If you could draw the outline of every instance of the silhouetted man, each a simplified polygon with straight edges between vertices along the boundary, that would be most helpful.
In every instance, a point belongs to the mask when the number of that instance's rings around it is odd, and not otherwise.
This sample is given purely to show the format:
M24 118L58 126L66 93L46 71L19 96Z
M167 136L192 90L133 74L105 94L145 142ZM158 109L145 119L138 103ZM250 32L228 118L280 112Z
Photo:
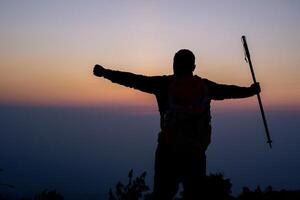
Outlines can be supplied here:
M190 50L182 49L175 54L173 61L173 75L155 76L144 76L126 72L114 71L103 67L99 65L95 65L94 70L94 75L108 79L116 83L155 95L158 104L160 115L160 124L161 130L158 137L158 143L156 151L155 160L154 188L153 195L155 200L172 200L177 192L179 183L183 183L184 193L184 199L193 200L201 198L203 194L203 188L206 172L206 157L205 152L210 142L211 131L210 120L211 122L210 109L210 104L211 100L221 100L235 98L244 98L252 96L260 92L259 84L254 84L249 87L242 87L231 85L218 84L209 80L200 77L192 74L195 68L195 56Z

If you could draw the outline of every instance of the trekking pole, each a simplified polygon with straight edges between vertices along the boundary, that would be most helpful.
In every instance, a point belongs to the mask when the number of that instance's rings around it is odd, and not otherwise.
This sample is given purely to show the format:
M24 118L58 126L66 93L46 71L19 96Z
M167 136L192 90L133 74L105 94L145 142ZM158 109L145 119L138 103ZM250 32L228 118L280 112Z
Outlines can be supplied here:
M263 107L260 95L258 92L257 96L261 113L265 129L267 140L268 145L269 143L270 148L272 148L272 142L269 131L267 124L267 123ZM257 83L254 72L252 64L248 47L246 40L246 37L243 35L241 39L244 47L245 59L249 64L253 80L254 83Z

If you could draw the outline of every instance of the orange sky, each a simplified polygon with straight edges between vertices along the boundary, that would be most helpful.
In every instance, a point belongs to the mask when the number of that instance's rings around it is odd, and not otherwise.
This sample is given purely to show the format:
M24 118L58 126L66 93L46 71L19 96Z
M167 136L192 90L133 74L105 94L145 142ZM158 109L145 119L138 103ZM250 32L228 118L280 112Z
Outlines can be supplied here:
M241 35L246 33L257 79L261 82L263 103L267 106L274 107L300 107L300 55L300 35L299 12L299 3L275 1L270 7L265 3L246 3L221 5L214 3L205 2L192 4L185 7L179 2L169 5L165 3L129 3L125 6L122 2L108 3L94 2L90 4L76 3L61 4L55 1L46 5L39 3L31 4L7 2L1 3L0 14L0 24L1 28L0 43L0 102L5 103L55 105L101 106L106 105L129 105L152 106L156 103L154 97L137 91L113 84L106 80L92 76L92 66L97 63L109 68L149 75L172 74L172 59L175 52L182 48L192 49L196 56L197 67L196 74L220 83L233 84L248 86L252 82L248 65L243 58L243 51L240 39ZM256 104L256 98L251 98L246 100L228 101L227 106L237 106L244 107ZM250 6L255 11L255 15L247 10ZM80 10L80 16L76 15ZM227 105L221 102L221 106Z

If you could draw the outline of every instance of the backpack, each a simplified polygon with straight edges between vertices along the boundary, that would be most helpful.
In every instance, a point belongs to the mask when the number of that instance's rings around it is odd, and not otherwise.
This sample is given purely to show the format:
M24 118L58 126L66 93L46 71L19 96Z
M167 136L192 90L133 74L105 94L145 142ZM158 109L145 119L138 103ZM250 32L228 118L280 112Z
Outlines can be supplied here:
M170 84L168 90L169 106L164 115L162 131L164 132L165 143L171 146L174 151L186 152L197 151L205 151L210 143L211 132L210 121L210 101L207 95L207 90L204 80L197 76L186 76L188 77L174 78Z

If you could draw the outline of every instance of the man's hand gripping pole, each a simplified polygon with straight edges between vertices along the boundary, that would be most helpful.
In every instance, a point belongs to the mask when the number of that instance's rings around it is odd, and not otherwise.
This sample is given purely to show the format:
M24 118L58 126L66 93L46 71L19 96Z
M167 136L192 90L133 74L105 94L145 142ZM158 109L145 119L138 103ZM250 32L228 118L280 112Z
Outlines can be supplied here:
M267 140L268 145L269 143L270 148L272 148L272 142L269 131L267 124L267 123L263 107L260 95L261 94L257 93L257 96L261 113L265 129ZM255 83L257 83L254 72L250 56L250 54L246 40L246 37L243 35L241 39L242 39L243 47L244 47L245 57L246 62L248 62L250 67L251 72L254 84Z

